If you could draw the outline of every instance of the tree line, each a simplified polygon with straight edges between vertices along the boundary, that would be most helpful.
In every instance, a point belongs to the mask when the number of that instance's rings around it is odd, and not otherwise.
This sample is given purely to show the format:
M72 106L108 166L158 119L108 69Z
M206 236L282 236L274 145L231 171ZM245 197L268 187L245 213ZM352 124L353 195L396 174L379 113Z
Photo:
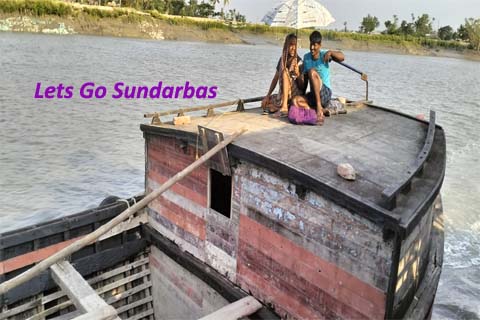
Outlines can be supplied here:
M466 19L464 24L461 24L459 28L455 30L449 25L441 27L436 31L434 31L432 26L436 18L430 18L428 14L423 14L416 17L413 13L411 16L411 21L403 20L399 23L399 19L397 15L393 15L393 19L385 21L384 24L386 29L381 34L410 36L439 38L441 40L460 40L468 42L475 50L480 51L480 19L476 19L472 18ZM377 17L369 14L362 20L359 31L363 33L370 33L380 26L380 23Z
M129 7L141 10L156 10L161 13L173 15L197 17L220 17L225 20L246 23L246 17L235 9L231 9L225 12L223 7L219 12L215 11L216 4L222 4L224 8L230 1L228 0L145 0L72 0L75 2L103 5L110 5L114 3L119 6L124 7Z

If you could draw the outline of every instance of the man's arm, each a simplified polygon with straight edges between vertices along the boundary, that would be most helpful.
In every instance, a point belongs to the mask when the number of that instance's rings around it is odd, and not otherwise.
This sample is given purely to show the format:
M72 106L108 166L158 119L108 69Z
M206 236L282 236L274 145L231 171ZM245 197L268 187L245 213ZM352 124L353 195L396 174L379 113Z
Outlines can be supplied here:
M337 62L343 62L345 58L344 54L340 51L337 51L329 50L325 53L324 60L326 62L330 62L328 61L333 60Z

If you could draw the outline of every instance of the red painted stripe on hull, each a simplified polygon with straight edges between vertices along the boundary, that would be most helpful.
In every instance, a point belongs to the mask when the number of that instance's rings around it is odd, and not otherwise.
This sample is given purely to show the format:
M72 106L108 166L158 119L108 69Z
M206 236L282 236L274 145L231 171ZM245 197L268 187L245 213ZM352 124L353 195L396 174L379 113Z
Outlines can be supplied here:
M4 261L0 262L0 275L16 270L40 261L52 255L58 251L66 247L77 240L82 238L83 236L62 242L43 248L18 256L9 259Z
M181 228L202 240L205 240L206 234L206 224L204 220L165 199L160 197L151 202L149 206L158 213L176 225Z
M283 292L274 286L267 280L258 274L242 264L237 264L237 280L245 290L250 291L257 297L259 297L266 303L275 303L275 311L280 314L284 318L288 317L285 313L304 319L322 319L322 316L313 312L308 308L304 306L291 296Z
M347 305L370 318L383 318L386 298L385 294L376 288L367 284L340 268L316 256L310 252L246 216L241 214L240 219L240 231L239 240L243 241L263 254L270 257L279 264L288 269L319 288L334 299L332 301L339 301ZM340 310L344 315L347 310Z
M172 186L171 190L176 193L204 207L207 207L207 194L201 194L194 191L185 186L180 183L177 183ZM150 179L161 185L166 182L169 178L162 175L158 173L153 171L149 171L147 179Z
M148 160L152 166L161 166L167 168L173 172L178 172L182 170L195 161L194 157L179 157L178 154L169 153L164 151L158 150L158 147L149 147L148 152ZM189 178L206 184L208 180L208 171L205 166L201 166L192 172L187 178Z

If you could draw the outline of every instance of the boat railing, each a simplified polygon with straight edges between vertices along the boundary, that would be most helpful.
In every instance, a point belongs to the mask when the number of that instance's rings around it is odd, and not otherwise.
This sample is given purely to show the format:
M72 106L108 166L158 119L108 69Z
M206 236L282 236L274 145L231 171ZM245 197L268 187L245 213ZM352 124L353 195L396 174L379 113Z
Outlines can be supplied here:
M435 112L431 110L430 113L429 124L427 133L424 144L422 149L416 158L408 168L404 177L398 184L393 184L384 189L382 193L382 206L389 210L395 209L397 202L397 197L401 192L410 191L412 180L418 175L422 173L424 166L430 155L434 139L436 126L435 121L436 117Z
M165 116L171 115L184 116L186 113L206 110L207 112L206 116L209 117L214 115L214 109L235 105L237 105L236 111L241 112L245 110L244 105L248 103L258 102L263 100L264 96L260 96L262 97L258 97L243 99L238 99L230 101L202 106L192 107L186 108L182 108L174 110L144 114L144 118L152 118L152 124L157 125L162 123L160 117Z

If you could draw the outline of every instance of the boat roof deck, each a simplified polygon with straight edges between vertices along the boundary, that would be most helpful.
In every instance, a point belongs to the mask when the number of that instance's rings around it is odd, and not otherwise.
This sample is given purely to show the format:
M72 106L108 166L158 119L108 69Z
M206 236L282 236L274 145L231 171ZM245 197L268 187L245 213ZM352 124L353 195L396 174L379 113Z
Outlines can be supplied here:
M394 113L375 108L362 106L348 110L348 114L327 117L324 126L305 126L289 124L288 119L278 119L262 114L260 108L250 109L243 112L234 112L221 114L214 117L194 117L190 124L175 126L171 124L161 124L162 130L191 132L197 134L199 125L222 132L227 135L244 128L249 130L233 142L233 146L271 160L302 174L313 180L372 204L379 205L381 201L381 193L387 187L398 183L404 176L410 164L415 161L423 146L429 124ZM355 168L358 178L354 181L346 181L337 174L337 164L348 163Z

